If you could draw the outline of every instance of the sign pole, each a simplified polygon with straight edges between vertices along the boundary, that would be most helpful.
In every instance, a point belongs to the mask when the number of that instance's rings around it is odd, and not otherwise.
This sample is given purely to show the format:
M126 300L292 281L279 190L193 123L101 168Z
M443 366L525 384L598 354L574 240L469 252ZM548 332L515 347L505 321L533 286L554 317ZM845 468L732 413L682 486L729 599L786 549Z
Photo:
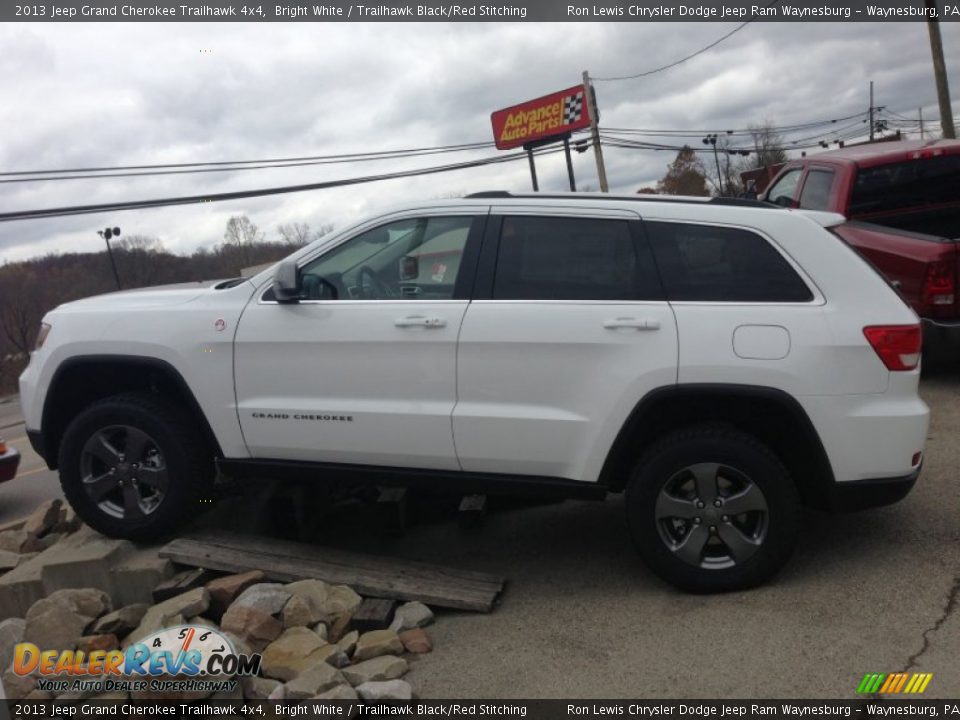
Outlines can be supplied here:
M588 71L583 71L583 84L585 99L589 104L590 125L601 192L609 192L604 160L600 143L598 120L598 110L593 91L590 81Z
M527 151L531 176L533 189L537 193L539 190L532 144L524 146Z
M563 139L565 156L570 190L572 192L576 192L576 188L573 168L569 140L569 135L565 135Z

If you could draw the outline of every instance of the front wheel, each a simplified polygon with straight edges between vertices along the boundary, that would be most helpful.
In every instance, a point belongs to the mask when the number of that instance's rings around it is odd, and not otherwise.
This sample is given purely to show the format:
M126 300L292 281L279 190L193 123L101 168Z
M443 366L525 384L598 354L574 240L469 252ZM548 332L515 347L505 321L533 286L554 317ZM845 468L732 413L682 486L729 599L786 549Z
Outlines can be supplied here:
M639 462L627 490L628 523L638 551L654 572L675 586L692 592L718 592L743 589L757 585L772 576L787 560L795 545L799 521L799 496L788 472L771 450L751 436L731 428L716 426L698 426L669 434L654 445Z
M193 419L178 406L152 394L131 393L108 398L89 406L76 417L65 432L59 454L60 481L65 495L79 517L96 530L110 536L141 540L154 540L168 533L195 514L210 494L212 481L208 454L198 438L202 436Z

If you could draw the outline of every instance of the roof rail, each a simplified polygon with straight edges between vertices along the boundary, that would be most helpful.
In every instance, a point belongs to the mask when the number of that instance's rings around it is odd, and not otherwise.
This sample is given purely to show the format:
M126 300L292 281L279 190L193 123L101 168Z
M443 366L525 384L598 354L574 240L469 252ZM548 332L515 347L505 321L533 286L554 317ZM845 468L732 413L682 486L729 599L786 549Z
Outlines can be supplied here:
M776 205L762 201L742 198L712 197L708 199L690 198L671 196L662 196L650 194L624 195L610 195L597 193L582 197L582 199L617 201L655 202L701 204L768 209L783 209ZM465 196L465 199L498 199L521 198L556 199L568 199L577 197L577 193L554 194L544 193L516 193L500 190L475 192Z

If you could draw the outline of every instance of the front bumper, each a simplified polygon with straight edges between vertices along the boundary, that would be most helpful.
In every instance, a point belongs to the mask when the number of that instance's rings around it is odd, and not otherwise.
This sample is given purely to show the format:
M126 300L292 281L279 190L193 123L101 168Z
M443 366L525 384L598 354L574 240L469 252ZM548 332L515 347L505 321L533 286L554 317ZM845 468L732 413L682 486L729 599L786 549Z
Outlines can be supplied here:
M11 480L16 476L20 460L20 456L17 450L13 448L8 448L7 452L0 454L0 483Z
M849 512L892 504L901 500L913 489L922 468L918 468L906 476L890 478L870 479L832 483L829 491L828 504L829 509L835 512Z

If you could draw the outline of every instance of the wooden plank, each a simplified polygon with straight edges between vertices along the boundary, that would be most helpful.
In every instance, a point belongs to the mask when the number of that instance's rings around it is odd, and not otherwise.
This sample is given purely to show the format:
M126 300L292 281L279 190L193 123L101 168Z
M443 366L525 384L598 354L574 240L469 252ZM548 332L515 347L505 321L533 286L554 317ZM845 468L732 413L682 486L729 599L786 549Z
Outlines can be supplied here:
M407 601L414 600L441 607L486 612L490 611L505 582L500 576L400 559L355 553L320 546L224 532L208 532L174 540L160 551L160 555L181 564L229 572L243 572L255 569L261 570L272 580L285 582L313 578L336 584L347 584L364 596L391 598Z
M362 633L369 631L388 628L393 618L394 609L397 603L396 599L372 598L364 598L360 606L351 619L352 628Z

